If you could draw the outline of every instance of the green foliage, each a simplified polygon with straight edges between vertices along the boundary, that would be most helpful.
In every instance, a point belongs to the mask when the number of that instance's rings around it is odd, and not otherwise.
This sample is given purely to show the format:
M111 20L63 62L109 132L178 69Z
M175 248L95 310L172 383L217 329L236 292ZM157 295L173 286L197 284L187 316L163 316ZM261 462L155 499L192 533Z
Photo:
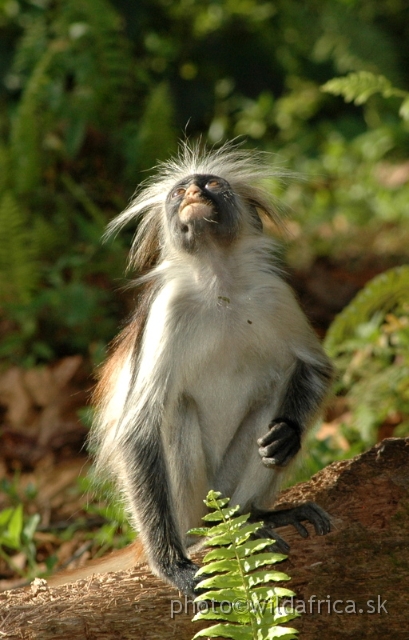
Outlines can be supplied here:
M409 266L402 266L388 271L374 278L337 317L330 328L325 341L325 345L329 353L334 359L340 373L338 392L346 395L352 410L352 423L358 429L360 436L367 445L372 444L376 438L376 430L384 421L400 422L400 433L407 433L409 420Z
M29 303L36 288L39 278L39 268L32 236L28 217L23 207L19 206L11 190L6 190L0 198L0 299L5 303L13 301L19 303Z
M28 366L74 352L92 354L109 341L116 329L116 301L108 286L111 279L119 276L125 262L122 247L117 240L118 258L106 259L107 249L102 248L100 239L109 216L99 205L107 198L111 184L104 187L106 193L97 197L89 193L99 187L84 180L78 181L71 163L74 156L78 158L91 127L109 130L123 114L131 75L130 54L119 16L106 0L87 2L69 0L50 9L28 10L22 18L23 31L10 72L10 80L21 89L21 97L10 117L9 130L0 149L0 297L2 315L7 321L7 330L0 351L0 358ZM97 280L104 286L94 286Z
M160 161L166 159L177 150L177 138L174 125L174 112L169 87L163 83L153 88L147 100L146 106L138 125L133 127L136 131L127 131L128 136L124 141L125 150L128 160L128 171L135 174L137 169L149 168L154 166Z
M294 613L280 610L279 603L280 598L294 595L291 590L271 584L289 579L288 575L267 567L283 560L286 556L265 551L272 543L272 539L249 539L262 527L262 523L247 524L250 515L235 516L240 507L228 507L229 499L221 498L219 492L210 491L205 502L206 506L213 511L203 517L204 522L213 524L210 528L195 529L189 532L206 537L205 545L213 549L204 557L204 563L197 573L198 576L207 576L197 586L206 591L196 598L196 602L212 602L212 608L205 607L195 615L194 620L218 620L223 621L197 633L193 638L206 637L220 637L244 640L267 640L275 638L295 638L298 631L281 625L296 617Z
M403 28L408 10L403 0L380 4L372 0L364 3L324 0L318 10L315 2L243 0L133 3L103 0L7 2L0 5L0 186L0 251L1 361L30 365L78 351L88 356L101 352L130 308L128 297L119 292L130 234L105 247L99 241L107 221L123 209L145 171L175 150L176 138L184 135L213 143L242 134L249 144L278 153L279 163L309 177L303 184L295 181L273 187L293 211L296 250L289 246L289 261L293 266L308 265L317 255L337 253L359 256L368 237L369 251L379 252L379 228L386 225L381 247L391 253L407 253L408 182L392 186L377 175L380 163L400 163L409 149L408 123L397 118L396 99L405 98L400 111L405 118L409 109L405 91L399 92L394 86L407 87L408 40ZM319 90L323 82L337 74L349 74L360 102L371 93L373 97L355 110ZM392 98L378 101L375 90ZM365 239L358 233L365 224Z
M400 109L400 115L405 119L409 119L409 92L395 88L389 80L381 75L376 75L368 71L358 71L360 72L350 74L343 78L335 78L329 81L322 86L323 91L337 95L342 95L346 101L353 101L357 105L363 105L373 94L380 93L385 99L393 96L405 98Z
M0 512L0 555L12 569L21 575L26 575L15 564L8 550L23 552L29 564L30 571L35 570L36 562L36 548L33 539L35 532L40 520L40 515L36 514L24 517L23 513L23 504L5 509Z
M121 502L108 482L103 483L94 481L96 480L90 475L79 479L78 484L81 492L90 496L90 500L85 509L86 513L92 516L99 516L106 521L96 532L89 533L89 537L98 549L98 556L102 555L113 548L121 548L131 543L135 538L135 533L130 524ZM106 495L115 495L114 499L106 500Z

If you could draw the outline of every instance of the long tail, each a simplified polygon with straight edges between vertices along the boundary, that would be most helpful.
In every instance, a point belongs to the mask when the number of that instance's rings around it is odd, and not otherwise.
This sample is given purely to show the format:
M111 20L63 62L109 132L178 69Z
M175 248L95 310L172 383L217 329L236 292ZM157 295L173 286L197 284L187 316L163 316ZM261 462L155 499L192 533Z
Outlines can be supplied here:
M136 564L145 562L145 555L142 543L138 540L135 541L121 550L115 551L108 555L91 561L82 567L75 569L63 571L47 579L48 584L52 587L57 587L66 584L72 583L78 580L87 578L95 574L122 571L133 568Z

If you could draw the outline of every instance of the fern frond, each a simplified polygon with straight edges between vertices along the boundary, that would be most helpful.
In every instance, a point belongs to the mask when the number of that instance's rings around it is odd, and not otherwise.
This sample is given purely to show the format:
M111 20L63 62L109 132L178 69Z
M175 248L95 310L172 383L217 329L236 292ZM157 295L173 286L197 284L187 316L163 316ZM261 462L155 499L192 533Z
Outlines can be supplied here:
M212 608L207 607L196 614L193 620L217 620L221 622L197 633L193 638L206 637L220 637L241 640L268 640L274 638L293 639L297 633L296 629L280 626L284 623L296 617L296 613L279 610L279 598L294 596L293 592L283 587L273 586L275 582L289 580L285 573L266 568L286 558L283 554L261 552L272 544L272 539L249 540L250 536L263 526L262 523L247 524L250 514L236 516L239 507L228 507L228 499L222 498L220 492L210 491L205 502L206 506L214 510L202 518L207 522L216 522L217 524L205 530L206 546L214 547L204 558L204 565L197 571L197 576L210 575L199 583L198 587L207 591L196 598L196 602L212 602ZM203 536L203 529L199 529L198 534Z
M24 85L24 78L30 76L39 60L47 49L49 42L49 36L45 16L43 14L33 17L25 23L25 31L20 40L13 63L13 73L23 76L23 87Z
M10 156L9 149L4 145L0 143L0 195L4 193L7 188L10 188Z
M123 33L123 26L120 16L110 3L105 0L66 0L61 5L54 27L59 37L68 43L69 53L61 59L61 73L71 75L73 87L69 95L64 94L64 104L60 105L70 119L71 135L74 139L74 129L83 126L91 120L105 127L115 124L126 99L131 79L131 57L129 45ZM70 133L66 133L69 140Z
M389 270L372 279L357 295L353 300L335 319L329 329L324 342L326 349L331 356L335 356L339 351L340 345L353 336L358 325L369 322L375 314L379 313L383 316L392 311L398 306L407 303L409 299L409 265L404 265Z
M155 87L152 91L148 99L143 116L138 126L138 132L133 151L135 155L135 148L138 157L143 158L144 164L144 169L151 167L170 156L177 149L177 137L174 126L174 111L169 88L164 82Z
M11 191L6 191L0 201L0 300L4 303L25 303L29 301L35 289L39 275L39 269L35 257L32 240L32 234L25 213L18 205Z
M23 194L34 188L40 180L42 160L41 145L41 124L43 116L42 108L45 88L49 80L48 75L49 67L56 50L50 47L43 54L36 65L30 77L13 121L11 130L10 143L14 183L17 193Z
M383 97L388 98L392 96L405 97L409 94L405 91L395 88L389 80L381 75L376 75L368 71L360 71L351 73L344 77L336 78L330 80L321 87L322 91L336 95L342 95L347 102L353 101L357 105L364 104L373 94L380 93Z

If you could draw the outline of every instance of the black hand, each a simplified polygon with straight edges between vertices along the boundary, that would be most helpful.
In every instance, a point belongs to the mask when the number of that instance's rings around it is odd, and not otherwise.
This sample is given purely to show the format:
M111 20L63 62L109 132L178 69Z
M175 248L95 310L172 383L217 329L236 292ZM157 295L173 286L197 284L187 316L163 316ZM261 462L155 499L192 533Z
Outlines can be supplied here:
M285 418L278 418L272 422L269 433L257 440L259 451L263 464L268 467L286 466L299 450L301 446L300 429L296 424Z

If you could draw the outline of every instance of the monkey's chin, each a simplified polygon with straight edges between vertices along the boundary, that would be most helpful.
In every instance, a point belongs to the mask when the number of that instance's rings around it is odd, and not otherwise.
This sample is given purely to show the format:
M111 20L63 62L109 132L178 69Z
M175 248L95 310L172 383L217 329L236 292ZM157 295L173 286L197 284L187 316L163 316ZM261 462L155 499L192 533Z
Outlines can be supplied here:
M179 218L182 223L186 224L194 220L198 220L202 219L207 218L211 219L213 212L213 208L205 203L197 202L199 203L192 203L185 205L182 209L179 214Z

